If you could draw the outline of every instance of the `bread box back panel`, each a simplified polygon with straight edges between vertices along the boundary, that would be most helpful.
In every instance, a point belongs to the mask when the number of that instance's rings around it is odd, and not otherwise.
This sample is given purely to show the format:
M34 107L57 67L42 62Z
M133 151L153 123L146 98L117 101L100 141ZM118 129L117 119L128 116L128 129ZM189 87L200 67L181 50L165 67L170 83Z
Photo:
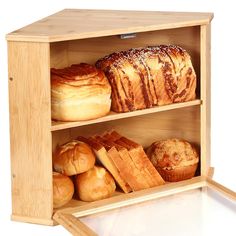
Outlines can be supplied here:
M11 128L11 157L12 179L12 219L22 221L52 225L54 219L58 222L67 226L73 223L72 232L78 233L81 228L89 234L92 233L72 216L82 216L159 197L194 188L206 186L206 177L210 169L210 42L210 22L213 14L207 13L142 12L81 10L65 10L40 21L8 34L10 110ZM179 45L187 50L191 56L193 65L197 76L197 83L196 100L124 113L110 112L107 116L92 120L76 122L61 122L51 121L50 68L63 68L79 62L94 63L100 58L111 53L136 47L146 47L161 44L170 44ZM113 197L92 203L87 203L73 199L65 206L58 210L53 211L52 158L56 147L80 135L87 137L102 132L113 129L141 144L145 148L154 141L174 137L183 138L195 144L199 151L201 160L199 170L194 178L186 181L175 183L127 194L116 193ZM212 181L208 186L217 186Z

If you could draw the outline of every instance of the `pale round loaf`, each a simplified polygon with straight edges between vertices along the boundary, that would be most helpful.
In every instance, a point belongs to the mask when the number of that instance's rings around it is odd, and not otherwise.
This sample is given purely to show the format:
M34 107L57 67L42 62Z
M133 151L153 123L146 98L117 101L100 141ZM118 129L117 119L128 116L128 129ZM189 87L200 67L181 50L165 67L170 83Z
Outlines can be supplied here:
M95 68L94 66L83 63L77 65L73 65L70 67L62 69L51 69L51 113L52 119L56 120L65 121L76 121L94 119L106 115L110 111L111 101L110 97L111 95L111 88L109 83L104 73L100 70Z
M93 167L95 163L95 156L89 145L83 142L75 140L72 141L67 143L59 147L58 148L55 153L53 163L54 170L60 173L64 174L68 176L76 175L87 171Z
M53 206L54 208L58 208L64 205L69 202L72 198L74 193L74 186L72 181L69 177L56 172L53 172Z
M102 167L94 166L95 167L86 172L76 176L75 184L79 198L83 201L87 201L88 202L102 199L110 197L115 191L116 187L114 179L112 177L106 169Z

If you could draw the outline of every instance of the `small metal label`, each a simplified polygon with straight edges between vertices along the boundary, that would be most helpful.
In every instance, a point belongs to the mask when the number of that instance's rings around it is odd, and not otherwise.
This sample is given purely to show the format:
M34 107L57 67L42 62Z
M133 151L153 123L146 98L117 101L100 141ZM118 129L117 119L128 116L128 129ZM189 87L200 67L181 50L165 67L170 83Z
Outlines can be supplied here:
M121 34L120 37L121 39L125 39L134 38L136 37L136 34L134 33L129 33L127 34Z

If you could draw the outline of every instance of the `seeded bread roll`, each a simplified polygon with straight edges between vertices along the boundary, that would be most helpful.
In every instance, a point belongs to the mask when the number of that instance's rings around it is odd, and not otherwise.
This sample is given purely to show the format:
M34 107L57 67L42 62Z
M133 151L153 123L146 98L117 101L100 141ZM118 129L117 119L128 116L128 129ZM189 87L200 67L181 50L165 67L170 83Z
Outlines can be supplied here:
M158 141L153 143L146 151L147 155L155 167L161 175L165 181L173 182L188 179L193 177L196 171L198 165L199 159L198 153L194 147L188 142L183 140L177 139L168 139L166 140Z
M94 119L106 115L110 111L111 99L110 100L111 92L111 88L109 83L106 77L102 71L91 65L80 63L82 64L73 65L70 67L62 69L51 69L51 101L52 119L62 121L76 121Z
M104 71L112 87L112 110L116 112L127 112L151 107L157 105L163 105L180 102L189 101L195 99L196 81L196 75L192 65L190 56L185 50L178 46L170 45L162 45L143 48L136 48L111 54L97 61L96 66Z

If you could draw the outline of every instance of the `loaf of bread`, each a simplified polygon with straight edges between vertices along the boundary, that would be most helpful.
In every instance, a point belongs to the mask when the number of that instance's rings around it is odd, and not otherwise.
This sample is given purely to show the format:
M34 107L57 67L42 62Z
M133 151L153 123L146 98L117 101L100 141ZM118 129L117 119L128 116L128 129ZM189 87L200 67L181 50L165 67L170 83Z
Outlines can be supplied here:
M116 187L114 179L112 177L106 169L102 167L96 166L95 166L87 172L77 175L75 181L76 190L79 197L82 201L86 201L88 202L92 201L99 200L110 197L115 191Z
M188 179L193 177L196 171L199 161L199 157L195 147L188 142L187 141L174 138L168 139L155 142L146 150L146 152L151 161L161 175L166 181L173 182Z
M72 198L74 193L74 186L72 181L69 177L56 172L53 172L53 206L54 208L58 208L64 205L69 202Z
M106 115L110 111L111 101L110 97L111 95L111 88L109 83L106 77L102 71L98 69L94 66L83 63L75 65L73 65L70 67L62 69L51 69L51 106L52 114L51 112L52 119L62 121L74 121L87 120L97 118Z
M83 142L76 140L74 140L58 147L55 152L53 160L53 164L54 170L60 173L64 174L68 176L76 175L87 171L93 167L95 163L95 156L90 146Z
M121 172L119 171L111 157L109 155L105 147L100 142L93 138L87 138L80 136L76 139L78 140L87 143L93 150L96 156L99 161L111 174L115 180L122 190L126 193L130 192L132 190L131 188L125 179L124 177L123 179Z
M118 184L122 190L126 193L132 191L136 191L164 184L165 182L150 161L143 150L142 146L122 136L118 133L114 131L108 132L102 135L96 135L87 139L81 137L77 138L82 141L86 142L92 147L101 163L111 173Z
M145 108L149 108L156 105L162 105L193 100L195 98L196 82L196 75L191 62L190 56L185 50L178 46L168 45L160 45L151 47L131 49L130 50L113 53L97 61L96 66L104 71L112 87L112 110L116 112L126 112Z

